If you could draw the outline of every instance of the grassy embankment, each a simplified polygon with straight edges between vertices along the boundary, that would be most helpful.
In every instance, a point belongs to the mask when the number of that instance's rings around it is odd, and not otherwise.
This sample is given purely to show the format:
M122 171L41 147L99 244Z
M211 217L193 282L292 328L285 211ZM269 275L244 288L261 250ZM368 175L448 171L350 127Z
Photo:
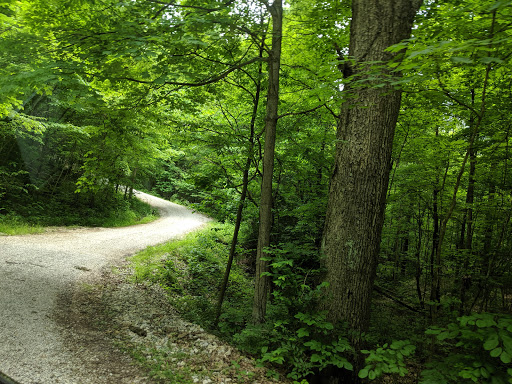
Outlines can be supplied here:
M41 200L36 203L21 206L7 214L0 215L0 233L4 235L19 235L41 233L45 231L45 227L52 226L78 226L101 227L120 227L151 222L158 217L158 213L149 205L137 199L126 200L120 195L102 204L98 204L93 207L80 201L74 204L65 201L49 200Z
M218 327L213 326L220 283L223 277L233 229L231 224L212 223L202 230L188 234L183 239L148 248L132 257L131 264L133 271L131 278L133 282L144 284L158 284L167 291L169 300L182 317L225 339L234 344L232 336L241 330L250 317L253 291L252 280L244 266L244 253L242 249L237 250L238 260L233 265L222 313ZM138 350L136 345L120 346L129 352L156 380L164 378L171 383L192 383L191 374L186 368L173 363L175 356L165 349L156 348L148 355L147 351ZM241 383L252 382L252 378L256 373L251 369L245 370L237 365L237 361L232 361L229 370L238 370L236 381ZM194 360L193 356L180 356L180 361ZM180 379L174 382L178 374Z

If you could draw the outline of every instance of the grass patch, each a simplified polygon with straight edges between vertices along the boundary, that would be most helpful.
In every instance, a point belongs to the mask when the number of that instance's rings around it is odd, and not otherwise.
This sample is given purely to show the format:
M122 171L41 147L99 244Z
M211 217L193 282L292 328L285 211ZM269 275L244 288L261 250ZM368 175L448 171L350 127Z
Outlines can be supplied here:
M117 347L131 356L149 375L154 380L159 383L166 384L189 384L207 382L211 383L215 382L219 382L211 370L212 366L224 377L229 377L233 383L242 384L254 383L256 381L260 382L264 371L253 366L250 360L237 355L231 356L232 360L228 363L224 361L223 366L217 365L208 366L205 362L210 358L200 353L183 352L181 348L187 349L186 346L163 346L153 347L131 342L126 339L117 341Z
M0 216L0 234L7 235L21 235L41 233L44 232L44 227L39 225L28 222L24 219L18 216L10 215L6 216Z
M157 210L146 203L134 198L127 200L120 193L107 200L94 204L81 200L75 196L70 196L65 199L40 199L32 201L23 206L19 206L8 214L0 215L0 232L9 235L18 235L44 232L44 226L75 226L98 227L121 227L152 222L159 217Z

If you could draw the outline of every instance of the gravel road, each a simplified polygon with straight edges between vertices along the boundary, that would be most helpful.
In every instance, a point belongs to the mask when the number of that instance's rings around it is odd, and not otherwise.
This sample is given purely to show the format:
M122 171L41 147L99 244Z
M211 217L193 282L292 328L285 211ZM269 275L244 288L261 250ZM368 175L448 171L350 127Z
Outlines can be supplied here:
M55 313L59 311L58 304L72 301L74 287L96 275L109 266L120 262L130 255L150 245L155 245L180 236L205 224L208 219L183 207L137 191L137 196L160 210L161 217L152 223L122 228L79 228L73 229L59 228L43 234L19 236L0 236L0 370L23 384L35 384L60 383L65 384L104 383L142 383L147 381L131 366L124 368L124 377L116 377L117 372L107 372L102 360L101 352L95 351L73 349L65 342L61 325L56 320ZM98 369L91 369L91 363L84 367L81 361L97 359Z

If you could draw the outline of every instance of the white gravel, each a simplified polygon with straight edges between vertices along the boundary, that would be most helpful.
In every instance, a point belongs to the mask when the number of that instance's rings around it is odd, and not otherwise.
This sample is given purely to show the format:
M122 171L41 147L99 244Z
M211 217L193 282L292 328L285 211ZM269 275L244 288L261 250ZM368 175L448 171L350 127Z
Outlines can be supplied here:
M108 266L118 263L128 256L150 245L155 245L180 236L205 224L209 219L183 207L137 191L137 196L161 210L161 218L151 223L129 227L109 229L95 228L58 229L44 234L19 236L0 236L0 370L23 384L34 384L61 383L65 384L104 383L137 383L148 382L143 376L130 376L130 372L118 377L116 372L105 372L105 364L98 363L98 370L91 368L90 362L95 360L97 351L77 350L70 347L63 334L62 326L57 323L54 315L58 303L66 303L62 298L68 293L68 303L72 298L74 288L80 283L99 275ZM88 361L87 367L81 361Z

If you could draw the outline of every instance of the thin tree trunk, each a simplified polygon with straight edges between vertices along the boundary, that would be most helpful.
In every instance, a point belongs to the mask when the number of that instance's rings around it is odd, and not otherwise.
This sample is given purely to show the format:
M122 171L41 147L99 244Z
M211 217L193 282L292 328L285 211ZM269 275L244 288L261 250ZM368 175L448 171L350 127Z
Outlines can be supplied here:
M243 210L247 194L249 181L249 173L254 153L255 137L255 126L260 98L261 88L262 62L259 63L258 74L256 82L256 91L253 100L253 108L250 125L249 147L246 161L243 173L242 191L238 205L234 231L225 272L220 289L216 310L215 325L217 325L219 320L231 269L235 253L242 217ZM263 57L263 41L260 49L259 56Z
M466 197L466 208L464 216L466 219L466 232L464 244L462 249L465 250L463 256L464 258L461 276L460 287L460 299L459 316L464 315L466 303L466 291L471 287L471 276L468 275L469 261L472 251L473 229L473 209L475 185L476 161L476 151L472 142L468 149L469 155L469 164L470 162L468 181L468 187ZM471 90L472 106L474 106L475 94L474 88ZM472 113L470 120L470 131L474 125L474 116Z
M484 241L483 252L483 261L482 270L486 272L482 283L483 287L483 305L486 311L487 309L487 304L489 300L490 292L490 276L494 266L495 254L492 250L492 247L496 250L501 248L506 230L512 214L509 212L504 224L501 232L494 247L492 245L494 219L492 214L489 211L486 216L486 224ZM488 200L491 206L495 198L496 190L496 185L491 184Z
M470 164L469 171L469 177L468 188L466 197L466 201L467 221L465 243L465 249L471 252L472 248L473 232L473 210L474 198L475 184L476 162L476 152L473 145L468 149L469 153L469 160Z
M133 196L133 187L135 183L136 179L136 173L137 175L138 168L134 168L133 172L132 170L131 181L130 179L131 184L129 190L129 200L131 200Z
M259 218L259 229L256 262L255 289L252 316L253 323L258 324L264 321L266 313L267 295L269 287L269 278L263 274L268 271L268 264L266 250L269 246L272 220L272 185L277 121L278 117L279 89L279 78L282 35L282 0L275 0L268 8L272 17L272 46L269 59L269 77L265 125L265 136L262 179Z
M440 255L437 253L439 241L439 208L438 210L439 202L439 168L436 174L436 179L433 191L432 210L433 231L432 232L432 246L430 262L430 273L431 279L430 300L432 302L436 302L440 291L439 287L440 283L440 279L439 275L440 271ZM435 318L436 309L435 307L431 307L431 318ZM436 131L436 137L439 137L439 129L437 126Z
M400 263L400 272L402 276L405 276L407 271L408 258L409 250L409 239L408 228L403 236L402 245L401 244ZM409 218L407 218L407 219L407 224L411 223Z
M418 238L416 252L416 272L415 276L416 282L416 289L419 302L421 308L424 309L424 301L421 289L421 259L420 259L422 243L422 225L421 212L417 219L418 229Z
M480 110L476 111L473 107L470 112L476 114L475 123L471 130L467 149L459 171L457 177L450 205L446 214L440 224L439 239L436 252L439 259L442 251L443 243L446 232L447 224L451 217L455 208L457 201L457 194L466 165L470 155L470 150L474 145L477 136L486 110L487 87L492 66L489 63L486 68L482 89ZM440 289L440 263L437 267L436 289ZM493 38L496 13L494 10L492 23L490 31L490 39ZM439 297L436 297L435 302L431 308L431 314L432 310L436 312L439 301Z

